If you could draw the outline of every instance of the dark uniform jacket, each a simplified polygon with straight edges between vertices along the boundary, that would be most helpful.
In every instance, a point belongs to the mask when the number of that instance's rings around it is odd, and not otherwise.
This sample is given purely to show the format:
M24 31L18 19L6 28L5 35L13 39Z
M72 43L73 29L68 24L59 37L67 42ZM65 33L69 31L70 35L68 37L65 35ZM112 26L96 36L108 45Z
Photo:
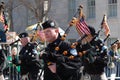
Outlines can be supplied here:
M103 44L102 40L98 39L98 40L93 39L93 40L90 41L92 42L82 45L78 45L76 48L78 52L81 52L86 51L86 53L81 57L83 62L85 72L87 72L89 74L102 74L103 71L104 73L104 68L107 64L107 48L105 48L104 43Z
M65 42L60 40L60 35L57 40L56 40L52 43L48 44L47 48L46 49L46 54L43 55L44 63L45 61L44 76L44 80L79 80L80 76L79 71L79 69L81 65L81 61L79 57L75 56L76 57L72 60L73 59L69 59L70 54L71 56L70 50L71 50L70 46L71 45ZM48 62L52 62L56 63L57 68L57 72L56 73L52 73L48 68L47 62L48 64ZM59 47L60 49L57 51L55 51L55 47L59 46L57 45L60 44ZM63 55L63 52L66 51L69 53L67 55Z
M20 65L21 67L21 75L23 75L29 72L30 73L34 73L32 72L38 73L38 72L40 68L40 64L36 57L37 56L37 52L33 43L29 43L21 49L19 55L19 61L16 63L13 61L16 65Z

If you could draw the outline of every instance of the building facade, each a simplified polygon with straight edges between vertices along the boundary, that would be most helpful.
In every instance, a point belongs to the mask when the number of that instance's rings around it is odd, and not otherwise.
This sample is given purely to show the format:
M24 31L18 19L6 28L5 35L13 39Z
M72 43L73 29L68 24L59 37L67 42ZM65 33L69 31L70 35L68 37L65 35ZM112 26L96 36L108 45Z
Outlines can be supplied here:
M87 24L92 26L95 27L96 31L98 31L99 30L101 26L101 22L103 18L104 13L107 17L107 21L110 28L110 37L108 41L108 43L110 43L119 38L120 38L119 31L120 33L120 26L119 28L120 22L120 8L119 10L120 6L120 0L51 0L51 9L48 16L51 18L55 19L59 24L59 26L63 28L65 30L68 26L70 21L74 15L77 10L79 6L79 5L83 5L83 11L86 17ZM74 41L75 38L76 40L79 36L76 31L74 27L72 27L70 32L69 33L68 38L72 41Z

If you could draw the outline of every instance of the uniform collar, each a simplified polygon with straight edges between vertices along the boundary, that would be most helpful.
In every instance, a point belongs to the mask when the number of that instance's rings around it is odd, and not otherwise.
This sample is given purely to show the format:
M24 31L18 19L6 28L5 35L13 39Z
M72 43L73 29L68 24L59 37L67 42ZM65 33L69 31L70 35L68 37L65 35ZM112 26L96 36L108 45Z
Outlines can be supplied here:
M54 42L53 40L53 42L48 44L48 46L56 46L60 43L61 39L59 38L61 38L60 33L58 37Z

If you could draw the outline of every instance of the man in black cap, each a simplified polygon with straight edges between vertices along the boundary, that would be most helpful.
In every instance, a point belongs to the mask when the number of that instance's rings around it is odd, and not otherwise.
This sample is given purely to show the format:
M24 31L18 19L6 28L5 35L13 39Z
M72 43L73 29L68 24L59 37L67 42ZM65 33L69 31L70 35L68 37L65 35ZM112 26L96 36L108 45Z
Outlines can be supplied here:
M80 80L80 75L79 70L81 65L81 61L79 57L77 55L76 49L71 48L71 45L70 44L66 42L61 39L62 38L59 33L59 30L55 22L56 21L50 20L46 20L48 21L45 21L42 25L45 36L45 38L48 43L47 48L46 46L45 52L42 56L42 57L44 61L44 80ZM72 56L76 56L74 58L70 57Z
M22 45L22 48L19 53L19 61L16 61L16 59L13 60L13 63L17 65L20 65L21 67L21 71L22 79L24 75L28 74L29 80L37 80L40 67L40 63L39 62L36 58L38 53L37 54L36 48L33 43L30 43L30 38L29 38L27 33L25 32L20 34L19 35L20 41Z
M103 41L102 40L98 38L98 35L93 27L89 26L88 27L90 31L90 35L89 33L81 42L81 44L78 44L76 47L77 50L80 55L83 55L81 57L83 64L84 68L84 72L90 75L91 80L107 80L105 73L104 68L107 64L107 47L105 46Z

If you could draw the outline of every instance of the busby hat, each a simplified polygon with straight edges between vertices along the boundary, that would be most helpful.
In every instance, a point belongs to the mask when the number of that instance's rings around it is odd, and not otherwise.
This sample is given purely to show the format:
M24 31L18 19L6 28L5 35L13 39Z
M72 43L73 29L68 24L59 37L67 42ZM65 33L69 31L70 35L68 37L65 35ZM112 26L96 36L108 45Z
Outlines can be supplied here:
M56 28L56 24L55 21L52 20L49 20L45 21L42 25L43 29L50 28Z
M96 35L96 32L94 27L90 26L88 26L88 27L90 31L91 35L94 35L92 36Z
M24 32L18 35L20 37L18 38L23 38L28 37L28 33Z

